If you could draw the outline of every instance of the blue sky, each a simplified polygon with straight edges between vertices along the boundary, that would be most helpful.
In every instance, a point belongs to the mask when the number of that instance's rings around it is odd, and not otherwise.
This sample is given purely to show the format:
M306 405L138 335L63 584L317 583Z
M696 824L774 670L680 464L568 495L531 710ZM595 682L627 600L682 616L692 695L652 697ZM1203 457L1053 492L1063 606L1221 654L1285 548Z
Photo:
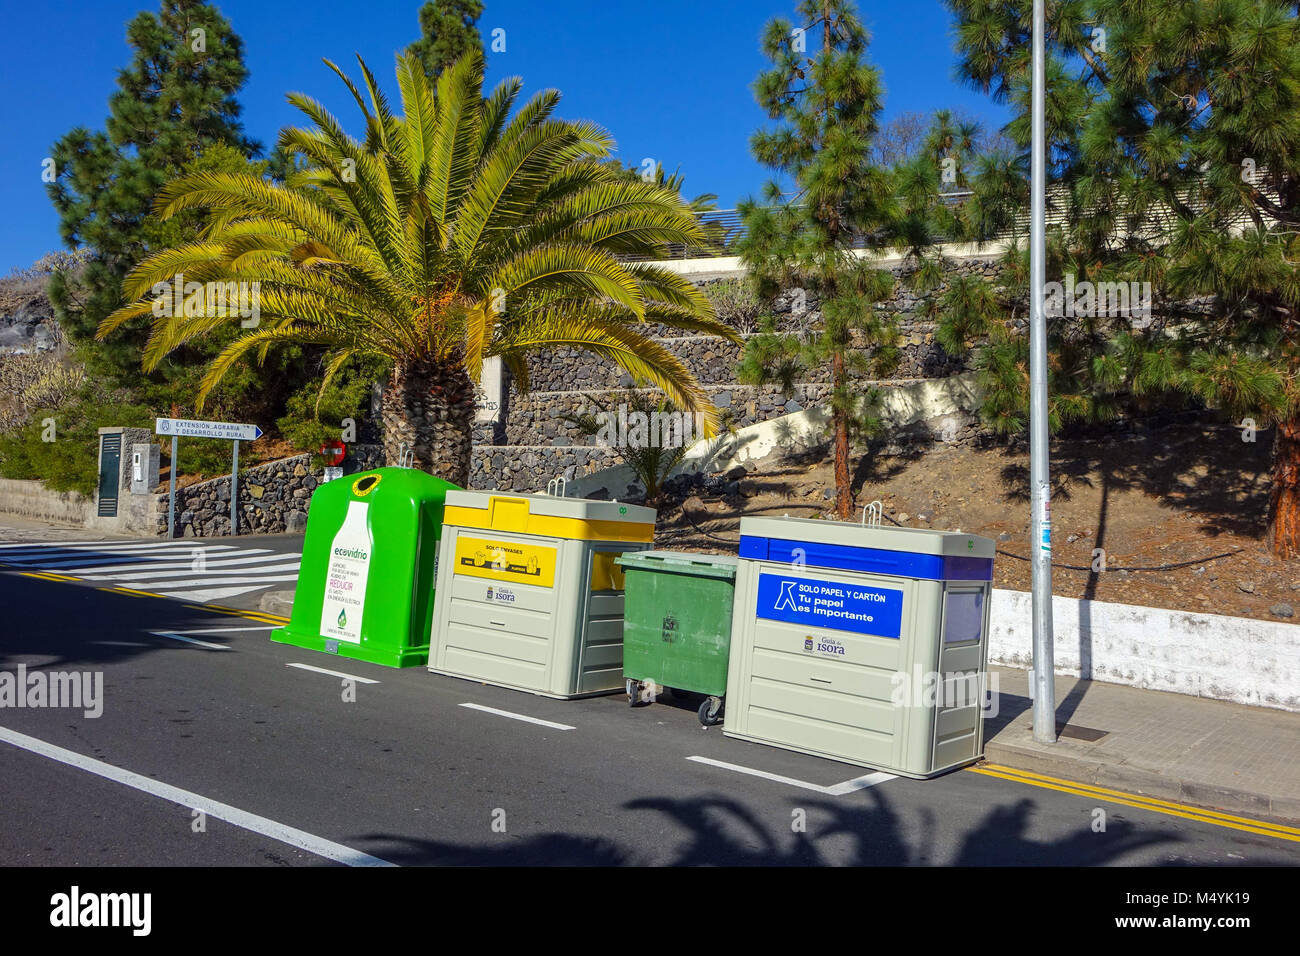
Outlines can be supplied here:
M748 155L748 137L764 120L749 86L766 62L757 49L762 26L774 15L793 16L793 0L488 0L479 25L486 37L495 27L505 30L506 52L489 54L489 83L508 75L522 76L527 93L554 86L564 94L560 114L599 122L614 135L625 163L654 158L670 170L682 167L687 195L716 192L724 209L759 191L766 174ZM5 143L0 159L0 275L60 246L56 218L40 180L41 162L57 138L75 125L102 128L117 71L129 61L124 24L141 9L158 9L154 0L3 0L0 63L4 64L0 117ZM240 97L247 132L270 147L282 125L298 125L300 115L285 103L285 92L302 90L322 100L355 131L355 106L320 58L329 57L355 75L354 53L361 53L396 100L393 54L417 37L419 0L322 0L312 3L277 0L225 0L218 5L245 41L250 78ZM939 0L860 0L859 6L873 38L869 58L883 70L886 89L885 120L902 112L958 107L996 127L1005 121L1004 110L955 81L951 19Z

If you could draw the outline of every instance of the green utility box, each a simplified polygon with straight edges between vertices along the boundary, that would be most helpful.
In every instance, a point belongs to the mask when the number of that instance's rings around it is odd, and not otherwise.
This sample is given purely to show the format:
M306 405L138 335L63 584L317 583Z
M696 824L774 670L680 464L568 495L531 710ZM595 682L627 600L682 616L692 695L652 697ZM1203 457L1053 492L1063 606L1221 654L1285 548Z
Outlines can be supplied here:
M445 493L458 486L414 469L385 467L320 484L313 494L290 624L272 632L271 640L396 668L427 664Z
M706 727L720 723L726 690L737 557L661 551L645 551L621 555L616 561L625 571L625 589L623 670L630 704L634 706L653 693L651 685L670 688L675 692L705 697L699 707L699 719Z

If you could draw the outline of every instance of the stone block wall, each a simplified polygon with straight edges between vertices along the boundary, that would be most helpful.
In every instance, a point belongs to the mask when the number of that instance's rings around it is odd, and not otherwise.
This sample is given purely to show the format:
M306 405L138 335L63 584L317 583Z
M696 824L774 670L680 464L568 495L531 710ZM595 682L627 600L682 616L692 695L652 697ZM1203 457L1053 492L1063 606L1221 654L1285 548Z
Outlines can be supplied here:
M312 467L310 454L304 454L245 469L239 476L239 531L241 535L304 531L312 493L324 478L323 468ZM210 537L230 534L231 476L228 475L176 489L175 537ZM377 445L351 445L344 469L345 475L383 465L383 449ZM156 534L166 537L168 525L168 493L156 495Z
M547 481L559 474L572 479L615 465L620 460L564 418L586 408L614 408L624 400L632 379L615 366L577 350L559 349L529 358L530 393L521 396L510 386L499 425L477 425L470 487L525 492L545 489ZM648 328L657 341L689 367L731 428L747 427L822 403L829 393L829 369L812 369L788 397L772 386L740 385L736 374L744 346L713 336L684 334L678 330L653 325ZM920 380L944 378L969 371L968 356L950 356L935 340L935 324L919 313L923 299L903 285L904 269L896 266L894 298L877 307L897 314L901 361L889 377L873 384L883 387L910 385ZM778 330L787 331L816 328L821 323L820 302L814 294L791 289L772 303ZM939 441L972 442L980 429L972 418L939 429L910 427L872 444L872 448L902 448ZM954 262L948 275L996 275L993 259L971 259ZM701 287L722 280L700 279Z

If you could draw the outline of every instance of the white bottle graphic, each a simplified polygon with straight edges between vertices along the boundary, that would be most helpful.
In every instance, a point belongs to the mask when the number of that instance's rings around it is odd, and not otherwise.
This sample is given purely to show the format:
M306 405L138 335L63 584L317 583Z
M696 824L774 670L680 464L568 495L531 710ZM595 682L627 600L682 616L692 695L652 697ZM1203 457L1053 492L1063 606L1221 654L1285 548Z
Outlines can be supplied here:
M373 544L368 526L368 503L363 501L351 501L344 522L332 541L322 613L320 634L324 637L359 644L364 610L365 593Z

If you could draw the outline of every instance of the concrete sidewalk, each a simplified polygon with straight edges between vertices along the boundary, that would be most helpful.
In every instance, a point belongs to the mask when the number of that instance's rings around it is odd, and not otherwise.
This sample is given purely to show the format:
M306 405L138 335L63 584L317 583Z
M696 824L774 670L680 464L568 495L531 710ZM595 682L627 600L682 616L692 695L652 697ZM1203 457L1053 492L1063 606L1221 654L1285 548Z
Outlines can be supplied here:
M1026 670L992 667L999 680L999 713L986 719L986 760L995 764L1228 812L1288 822L1300 822L1300 714L1061 676L1056 677L1058 743L1050 746L1032 740L1032 711Z

